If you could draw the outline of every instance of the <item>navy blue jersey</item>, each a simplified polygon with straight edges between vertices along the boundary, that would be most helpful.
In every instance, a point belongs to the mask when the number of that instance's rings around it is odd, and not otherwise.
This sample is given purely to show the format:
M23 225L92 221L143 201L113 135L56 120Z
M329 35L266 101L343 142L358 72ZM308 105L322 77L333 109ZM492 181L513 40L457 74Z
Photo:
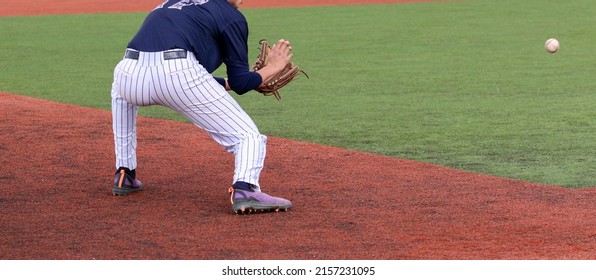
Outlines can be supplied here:
M129 48L147 52L155 52L173 49L183 49L193 52L201 64L210 74L224 63L226 64L229 85L236 93L242 94L259 86L263 78L257 73L249 72L248 55L248 24L243 14L225 0L167 0L154 9L146 18L139 30L128 45ZM221 84L224 79L217 79Z

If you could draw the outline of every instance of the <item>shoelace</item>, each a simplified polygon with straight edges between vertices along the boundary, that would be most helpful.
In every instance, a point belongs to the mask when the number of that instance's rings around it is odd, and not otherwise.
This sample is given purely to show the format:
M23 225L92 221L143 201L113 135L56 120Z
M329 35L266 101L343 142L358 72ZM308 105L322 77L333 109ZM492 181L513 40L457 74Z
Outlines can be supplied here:
M230 196L230 200L231 204L234 204L233 198L234 196L234 189L235 188L231 187L229 189Z
M118 185L118 188L122 188L122 186L125 176L126 175L124 170L121 170L120 173L120 177Z

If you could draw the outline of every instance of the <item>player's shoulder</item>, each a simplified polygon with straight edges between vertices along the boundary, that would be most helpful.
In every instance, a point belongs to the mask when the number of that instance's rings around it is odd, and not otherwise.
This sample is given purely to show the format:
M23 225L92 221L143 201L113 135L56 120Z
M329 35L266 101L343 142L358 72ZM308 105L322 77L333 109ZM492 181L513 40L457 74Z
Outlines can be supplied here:
M236 8L229 3L225 0L209 0L209 2L204 5L204 8L208 9L209 13L219 22L222 23L241 22L245 22L246 20L245 16Z

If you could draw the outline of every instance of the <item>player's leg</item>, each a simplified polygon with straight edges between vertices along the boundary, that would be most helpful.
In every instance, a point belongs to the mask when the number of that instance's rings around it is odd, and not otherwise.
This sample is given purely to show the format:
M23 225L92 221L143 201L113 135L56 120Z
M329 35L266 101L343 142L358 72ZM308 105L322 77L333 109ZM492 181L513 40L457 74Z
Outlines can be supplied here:
M235 169L233 181L243 181L259 187L259 177L263 168L266 151L266 136L262 135L253 121L231 96L200 65L196 67L185 68L180 66L183 70L173 70L167 69L168 74L161 81L160 86L156 85L159 93L155 99L163 105L172 108L181 114L208 133L216 142L235 155Z
M117 91L112 90L112 109L113 127L116 161L116 173L114 177L114 186L111 192L115 195L126 195L132 192L141 191L142 185L140 181L136 179L136 168L137 164L136 157L136 147L137 143L136 130L136 124L137 106L129 103L120 96Z
M141 190L142 186L141 182L136 179L137 155L136 156L137 137L136 132L137 106L124 99L122 95L126 93L130 97L132 89L136 88L136 83L132 75L136 62L129 60L124 60L119 63L114 72L114 80L111 93L112 103L112 124L114 137L116 162L116 173L114 177L114 186L112 191L114 195L124 195Z
M198 126L207 131L211 137L228 151L234 153L235 159L235 166L233 184L229 191L231 196L232 210L237 213L249 213L255 211L289 210L293 205L289 200L272 196L262 192L259 183L259 178L264 165L267 138L259 132L253 121L237 103L214 79L203 84L212 87L212 95L221 94L221 96L205 104L199 105L195 102L184 109L179 109L179 112L191 120Z
M157 88L160 96L156 98L160 103L177 111L210 134L212 138L229 152L235 153L235 166L233 182L234 186L231 190L234 211L242 212L256 210L266 210L289 209L292 205L290 201L265 194L260 191L259 178L264 165L267 137L259 133L258 128L249 116L229 94L198 63L188 66L183 62L178 61L171 63L166 72L165 77Z

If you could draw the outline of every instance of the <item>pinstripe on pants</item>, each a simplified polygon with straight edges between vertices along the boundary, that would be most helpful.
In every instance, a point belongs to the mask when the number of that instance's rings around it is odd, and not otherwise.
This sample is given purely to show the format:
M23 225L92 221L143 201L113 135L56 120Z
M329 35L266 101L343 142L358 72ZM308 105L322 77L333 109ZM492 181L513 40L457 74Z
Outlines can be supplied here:
M127 167L132 170L137 168L136 145L136 126L137 106L161 105L171 108L184 116L197 126L204 130L227 151L235 154L235 166L233 182L242 181L259 186L259 177L262 170L266 153L266 136L260 134L255 124L249 116L218 82L208 73L190 51L187 58L164 60L162 52L141 52L137 60L123 58L115 68L111 95L116 162L116 167Z

